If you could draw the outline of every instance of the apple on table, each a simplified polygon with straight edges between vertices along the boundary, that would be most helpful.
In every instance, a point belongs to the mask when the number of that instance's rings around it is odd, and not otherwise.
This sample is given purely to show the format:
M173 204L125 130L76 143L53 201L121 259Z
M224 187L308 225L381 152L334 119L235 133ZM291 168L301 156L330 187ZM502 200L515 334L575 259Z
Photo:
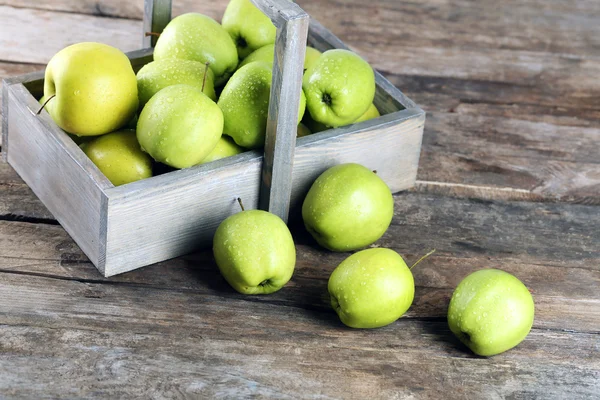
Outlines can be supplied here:
M490 356L504 352L516 346L525 339L532 327L534 318L534 301L527 287L517 278L511 274L497 269L483 269L470 274L459 283L452 296L448 310L448 324L454 335L477 355Z

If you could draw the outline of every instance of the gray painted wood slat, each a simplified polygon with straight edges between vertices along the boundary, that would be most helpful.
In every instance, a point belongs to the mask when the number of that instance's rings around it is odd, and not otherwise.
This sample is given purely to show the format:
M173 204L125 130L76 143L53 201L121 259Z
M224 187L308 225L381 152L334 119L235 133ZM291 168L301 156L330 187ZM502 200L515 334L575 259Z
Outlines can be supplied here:
M292 172L298 122L298 111L302 86L303 63L308 32L309 17L298 5L285 0L252 0L255 5L270 17L277 29L272 81L261 180L259 199L259 208L272 212L287 222L292 191Z
M147 33L161 33L171 19L172 11L172 0L145 0L144 7L142 42L142 47L145 48L154 47L158 38L154 35L150 35Z

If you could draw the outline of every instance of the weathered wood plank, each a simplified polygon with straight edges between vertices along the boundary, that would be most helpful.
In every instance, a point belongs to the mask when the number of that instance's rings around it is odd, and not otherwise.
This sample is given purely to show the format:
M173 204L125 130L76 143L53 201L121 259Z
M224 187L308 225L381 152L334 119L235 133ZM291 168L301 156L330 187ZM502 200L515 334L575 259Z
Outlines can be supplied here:
M144 397L163 396L178 393L235 396L257 394L270 398L324 397L347 398L393 398L399 394L417 395L421 398L438 398L443 394L455 398L502 398L508 395L559 398L567 394L579 398L592 398L600 388L600 367L597 356L597 334L573 333L535 329L518 348L497 357L486 359L473 357L453 339L444 321L427 321L404 319L379 330L351 330L343 327L330 312L296 309L257 302L127 285L101 285L36 277L4 274L0 283L0 335L2 345L0 390L26 397L64 393L66 382L56 377L67 378L72 395L84 397L103 394L109 397L129 397L134 394ZM529 376L526 382L516 376Z
M52 215L11 167L6 162L0 162L0 219L5 218L40 219L55 219Z
M139 301L132 310L122 303L115 306L110 314L100 304L113 298L93 298L98 294L70 285L65 285L64 290L77 295L85 306L91 307L87 313L76 313L78 318L66 318L62 312L39 316L0 317L5 324L0 330L3 352L0 358L0 393L22 398L63 397L68 386L70 397L151 398L225 397L296 398L361 398L384 399L415 396L422 399L521 398L570 398L593 399L599 389L600 375L593 335L574 334L534 330L519 348L500 356L488 359L472 358L451 337L444 323L402 321L395 326L374 331L350 331L320 318L320 313L291 313L250 303L206 301L201 297L188 295L175 297L167 292L148 298L147 309ZM71 304L56 296L31 293L38 299L57 306ZM160 302L178 300L183 307L176 312L153 308ZM97 326L80 329L61 326L76 325L93 317ZM127 298L148 295L142 290L129 288ZM18 326L18 321L35 322L37 326ZM138 320L149 318L153 324L141 325ZM143 317L134 313L141 310Z
M135 21L76 14L16 8L5 6L0 6L0 25L3 33L0 37L0 60L24 63L47 63L54 54L63 48L71 44L84 41L98 41L114 46L124 51L139 50L142 25L141 21Z
M426 124L418 180L484 186L506 187L531 191L534 196L550 199L571 201L594 202L600 195L600 149L597 144L600 137L600 126L591 128L562 126L544 123L466 114L431 112Z
M100 1L92 0L54 0L50 1L28 0L0 0L0 5L13 6L11 7L61 12L77 14L84 14L103 17L134 19L142 20L144 4L143 0L130 1L112 0L104 0Z
M507 83L500 80L492 81L399 74L385 71L384 75L396 86L400 88L427 111L453 112L466 114L500 116L508 119L525 120L570 126L600 127L600 108L596 106L597 102L592 91L588 93L584 87L555 86L554 83L548 85L538 82L522 82L518 84Z
M600 251L597 246L600 220L596 207L564 204L536 204L517 202L491 202L446 198L436 196L407 193L395 197L396 212L391 228L377 244L395 249L411 264L427 251L436 247L437 253L414 269L417 292L415 302L408 315L419 318L436 318L445 316L448 299L460 280L474 270L490 267L503 269L521 278L534 292L537 306L536 327L594 332L600 324L600 293L596 290L600 285ZM64 231L59 226L43 226L14 222L0 222L0 270L94 282L115 282L147 286L156 289L166 289L237 298L246 298L234 293L219 275L209 250L147 267L140 270L106 279L102 278ZM306 309L330 310L326 294L326 283L332 269L348 255L320 250L296 222L292 229L297 246L297 269L289 286L276 294L253 300Z
M366 3L360 0L338 1L334 0L316 1L303 0L299 2L311 15L320 15L320 20L328 21L328 26L350 43L363 42L387 46L408 47L424 47L486 49L505 49L585 55L596 52L600 49L599 28L595 19L600 11L598 4L592 0L578 0L574 2L534 0L524 2L517 0L484 0L474 3L468 0L450 0L402 1L384 0Z
M44 112L35 116L33 110L38 110L39 103L30 95L22 84L14 84L8 87L8 128L11 132L7 157L9 162L32 189L44 202L49 209L71 234L78 238L79 244L91 260L102 268L102 242L98 239L104 223L100 216L103 208L105 198L103 190L113 186L67 135L56 126L48 114Z
M264 148L264 155L261 170L261 181L259 195L259 207L280 217L283 221L287 222L290 209L290 203L292 192L292 173L296 143L296 137L298 122L298 112L302 90L303 63L309 26L309 16L294 3L279 2L278 9L270 7L270 2L253 0L263 13L269 17L277 28L274 61Z
M589 55L591 51L598 51L600 32L595 20L600 10L597 2L593 0L579 0L575 2L532 0L526 2L515 0L502 1L484 0L475 3L465 0L406 2L380 0L375 2L323 0L299 0L299 5L315 16L320 16L334 32L350 42L357 41L377 42L377 44L401 43L417 47L433 45L439 47L494 48ZM41 2L34 0L0 0L0 4L31 8L135 19L141 19L143 14L143 1L127 2L115 0L60 0ZM220 19L228 0L204 1L178 0L173 2L174 15L192 11L202 12ZM371 22L377 18L377 25Z
M0 94L2 90L2 81L3 79L36 71L43 69L45 65L39 64L32 64L10 63L0 61ZM0 96L0 120L3 120L2 113L3 107L2 109L3 96ZM2 136L0 133L0 148L2 144Z

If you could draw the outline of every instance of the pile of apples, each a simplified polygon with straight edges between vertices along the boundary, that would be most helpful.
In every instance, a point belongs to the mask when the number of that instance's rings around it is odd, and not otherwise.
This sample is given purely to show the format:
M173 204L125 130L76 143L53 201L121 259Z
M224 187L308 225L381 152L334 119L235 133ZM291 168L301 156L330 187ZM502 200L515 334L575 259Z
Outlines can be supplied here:
M308 191L302 206L302 217L306 228L319 245L331 251L342 252L357 251L340 263L329 276L328 285L331 306L345 325L354 328L379 328L392 323L405 314L412 304L415 292L414 279L411 270L420 260L410 268L395 250L378 247L364 249L379 240L387 230L394 216L394 200L388 186L375 172L359 164L349 163L332 167L319 176ZM488 356L498 354L518 345L528 334L533 324L534 312L533 298L525 285L511 274L497 269L483 269L470 274L458 285L451 298L448 310L448 323L452 332L477 355ZM296 260L295 246L291 234L284 222L275 215L259 210L247 210L230 216L219 225L213 240L213 254L222 275L233 288L242 294L269 294L281 289L292 277Z
M142 67L136 75L127 57L118 49L99 43L81 43L67 47L55 55L47 65L43 96L40 101L58 126L67 132L114 185L125 184L152 176L153 166L164 165L174 168L186 168L264 146L271 83L276 29L268 18L248 0L231 0L220 24L208 16L195 13L184 14L173 19L159 36L154 52L154 61ZM388 228L394 215L394 201L389 188L374 172L359 164L341 164L328 169L312 185L302 205L302 217L307 230L321 246L332 251L345 252L358 251L344 260L330 275L328 286L332 306L343 323L352 328L376 328L390 324L405 314L413 302L415 289L412 271L397 252L384 248L366 248L381 238ZM525 338L532 326L534 310L532 295L517 278L503 271L488 269L475 272L460 282L450 301L448 320L452 332L478 355L493 355L514 347ZM213 253L221 274L234 289L245 294L269 294L281 289L292 277L296 261L295 245L289 229L279 217L261 210L246 210L224 220L217 229L213 242ZM330 50L323 53L307 46L298 119L298 136L376 118L380 114L374 105L375 81L373 69L357 54L344 50Z
M183 14L173 19L158 36L152 61L135 73L127 57L120 51L110 46L98 43L81 43L70 46L57 53L49 62L41 102L54 121L74 139L88 156L114 185L121 185L152 176L154 166L161 170L163 165L178 169L205 163L264 146L272 78L276 30L270 19L248 0L231 0L223 16L222 24L207 16L197 13ZM300 104L298 111L298 136L378 117L379 113L373 103L375 92L374 72L370 65L354 52L336 49L322 52L307 46Z

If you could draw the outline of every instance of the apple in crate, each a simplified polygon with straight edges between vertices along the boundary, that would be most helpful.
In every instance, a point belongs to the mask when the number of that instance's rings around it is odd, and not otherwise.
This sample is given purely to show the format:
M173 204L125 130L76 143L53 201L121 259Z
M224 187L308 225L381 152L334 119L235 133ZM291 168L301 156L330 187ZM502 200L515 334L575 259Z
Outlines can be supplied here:
M134 115L138 107L138 97L136 76L126 55L116 48L100 43L84 42L69 46L55 54L48 64L45 73L44 90L45 108L57 125L67 132L79 136L94 136L108 133L123 127Z
M154 52L154 60L158 61L166 59L181 59L197 61L203 63L209 62L211 69L214 73L216 86L223 85L235 70L238 63L238 54L234 43L228 33L220 24L210 17L197 13L188 13L179 16L170 21L157 40Z

